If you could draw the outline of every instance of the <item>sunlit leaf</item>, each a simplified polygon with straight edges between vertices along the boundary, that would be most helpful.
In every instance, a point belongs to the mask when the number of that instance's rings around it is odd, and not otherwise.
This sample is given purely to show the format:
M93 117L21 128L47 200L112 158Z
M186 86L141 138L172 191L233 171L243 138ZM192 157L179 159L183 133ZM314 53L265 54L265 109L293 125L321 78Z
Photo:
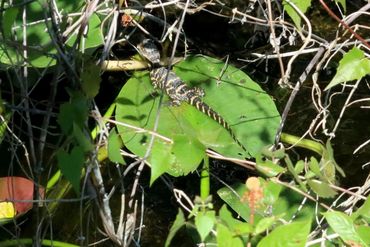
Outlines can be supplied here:
M176 176L189 173L195 170L204 157L205 153L205 147L198 140L187 135L178 135L173 137L174 143L172 148L172 152L175 156L177 160L181 165L182 171L178 175L176 170L172 171L167 171L172 175Z
M256 235L257 235L267 230L276 222L277 222L278 218L274 217L267 217L260 220L255 227L253 234Z
M333 197L338 193L330 187L327 183L319 181L313 180L307 180L307 182L311 189L319 196L325 198L329 198Z
M161 107L159 107L160 92L154 90L147 73L137 72L132 77L123 87L117 98L116 119L123 122L149 131L153 130L156 117L159 113L159 124L156 132L175 143L156 137L151 156L155 158L154 150L158 150L170 160L164 162L158 158L154 160L149 157L149 162L157 169L156 178L165 171L175 176L185 175L197 168L204 154L205 147L213 149L227 156L241 158L247 156L243 149L235 143L229 132L215 121L192 106L184 103L177 107L169 106L168 97L164 96ZM229 122L238 139L246 146L251 154L255 154L264 146L272 142L280 118L272 100L261 88L242 72L230 66L224 71L224 63L208 57L189 57L189 59L179 64L175 67L176 72L184 81L192 86L200 86L207 92L203 100ZM148 132L139 132L135 129L118 125L118 130L126 147L132 152L141 157L145 155L151 136ZM164 148L154 146L164 144Z
M330 211L332 212L328 212L324 213L324 215L331 228L342 238L344 242L353 244L355 246L366 246L366 244L362 239L357 232L355 228L355 226L351 218L347 215L341 212L337 211Z
M301 28L301 17L297 12L292 6L293 3L303 14L304 14L311 5L311 0L292 0L286 1L288 0L283 0L283 3L284 9L293 21L296 27L300 30Z
M94 13L90 16L87 28L87 33L84 33L80 41L80 46L84 48L85 49L97 47L103 43L103 38L101 30L101 21L97 14L95 13ZM76 40L77 34L78 33L75 33L68 39L67 43L68 45L73 46ZM97 73L101 70L97 69Z
M195 217L195 225L200 236L202 241L206 240L205 239L213 228L214 225L216 220L215 213L215 211L211 210L203 212L202 211L198 212L196 216Z
M260 241L257 246L260 247L280 246L289 247L301 247L305 246L310 230L311 225L311 221L298 221L289 224L280 226L275 229Z
M365 246L370 246L370 226L362 225L361 226L357 226L356 231L359 235L362 240L368 245Z
M269 177L277 176L280 173L282 173L286 171L286 169L276 164L269 160L263 161L261 157L257 155L256 160L256 169L260 172Z
M226 205L223 205L220 210L219 213L219 217L222 221L230 230L234 232L235 235L242 235L247 234L252 232L252 227L249 223L243 222L234 218L232 214L228 209Z
M171 166L175 164L175 156L169 151L173 148L170 144L155 140L154 142L149 160L151 163L151 173L150 184L152 185L155 180L160 176L165 173L165 172L170 171ZM174 171L176 168L175 166Z
M227 227L220 223L218 223L217 226L217 242L218 246L227 247L244 247L243 241L238 237L233 234Z
M360 208L353 213L350 217L354 220L361 216L369 222L370 222L370 196L367 196L366 200Z
M354 47L344 55L339 64L336 74L332 80L327 86L324 90L327 90L341 83L354 80L358 80L369 74L370 74L370 60L365 56L363 51L356 47Z
M250 210L249 206L245 203L241 202L241 198L246 191L246 188L244 184L238 184L240 183L233 185L231 190L229 187L225 187L217 191L217 193L224 202L225 202L246 221L249 222Z
M7 218L11 218L15 216L16 215L16 211L14 206L12 202L0 202L0 221Z

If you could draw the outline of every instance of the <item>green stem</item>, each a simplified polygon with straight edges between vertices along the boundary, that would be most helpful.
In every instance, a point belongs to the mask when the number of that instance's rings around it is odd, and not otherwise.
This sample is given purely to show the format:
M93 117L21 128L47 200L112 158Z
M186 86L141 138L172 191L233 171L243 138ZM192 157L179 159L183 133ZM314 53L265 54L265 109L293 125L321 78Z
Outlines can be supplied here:
M306 139L302 139L299 137L291 135L286 133L282 133L281 136L281 141L289 144L305 148L313 151L317 153L321 156L322 156L325 151L325 148L321 143L314 141Z
M33 244L33 240L28 238L24 239L18 239L2 241L0 242L0 246L4 247L13 246L27 245L31 245ZM45 246L64 247L79 247L79 245L76 245L58 241L50 240L45 240L45 239L41 241L41 244Z
M206 200L210 194L210 185L209 166L209 157L207 156L205 156L203 162L203 167L201 171L200 186L200 197L204 200Z

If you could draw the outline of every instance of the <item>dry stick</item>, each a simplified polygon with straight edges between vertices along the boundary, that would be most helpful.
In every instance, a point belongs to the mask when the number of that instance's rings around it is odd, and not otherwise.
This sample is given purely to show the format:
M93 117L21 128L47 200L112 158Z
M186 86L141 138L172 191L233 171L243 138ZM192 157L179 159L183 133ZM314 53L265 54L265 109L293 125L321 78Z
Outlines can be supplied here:
M284 66L282 59L280 55L280 48L276 40L275 27L274 29L273 21L272 17L271 4L270 0L267 1L268 11L268 18L269 18L268 22L270 29L272 37L272 39L274 43L274 48L277 55L278 60L280 69L281 77L282 78L284 78L285 77Z
M325 3L323 0L319 0L322 5L327 12L332 17L342 25L352 34L368 48L370 49L370 46L364 38L351 29L348 25L332 12L329 8Z
M307 76L320 58L323 53L325 49L321 46L320 48L316 54L312 59L304 71L299 78L290 96L282 114L281 122L276 134L275 139L275 145L274 143L275 148L276 148L279 142L281 134L289 112L293 102L304 81L306 80Z
M308 44L311 40L312 34L312 27L310 22L308 19L300 9L293 3L289 0L286 0L288 3L306 23L307 27L307 37L303 37L303 36L300 31L299 33L303 41L302 45L299 49L289 60L287 64L287 69L286 69L284 77L282 77L279 81L279 85L283 85L285 84L289 85L289 79L291 72L293 63L296 59L301 53L308 45Z

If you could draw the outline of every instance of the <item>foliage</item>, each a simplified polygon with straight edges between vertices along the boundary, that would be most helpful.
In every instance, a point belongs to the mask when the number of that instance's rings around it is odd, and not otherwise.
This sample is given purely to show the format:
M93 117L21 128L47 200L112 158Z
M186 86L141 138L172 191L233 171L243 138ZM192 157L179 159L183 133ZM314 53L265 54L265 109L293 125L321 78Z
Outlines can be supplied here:
M156 191L149 193L147 184L152 185L161 176L180 206L164 245L169 247L181 231L185 230L197 245L240 246L302 246L329 245L370 246L370 221L369 176L365 182L369 155L360 160L359 156L368 154L368 121L353 127L356 122L354 115L368 109L369 42L362 36L369 27L360 16L369 14L366 5L360 9L355 1L336 0L327 6L324 1L296 0L272 1L248 1L248 8L241 10L235 2L192 3L188 6L173 2L144 4L133 1L16 1L4 1L0 9L0 116L0 152L4 177L0 179L0 224L15 224L5 228L9 240L0 241L0 246L16 246L21 245L76 246L65 242L39 239L49 234L54 238L56 217L61 216L63 224L70 224L67 229L75 229L88 222L89 232L77 231L73 238L80 245L89 245L109 236L110 242L106 245L128 246L141 243L143 231L151 231L141 225L154 203L141 201L148 196L158 200ZM145 68L145 62L131 59L142 36L154 38L161 45L162 65L172 69L189 86L202 88L205 92L204 101L226 120L237 138L248 150L243 150L223 127L187 103L176 107L171 105L166 94L153 88L147 71L128 71ZM125 59L117 68L125 70L125 75L112 73L101 82L101 69L115 58ZM178 177L192 174L200 174L200 193L193 192L198 181L189 178L183 192ZM187 58L173 67L167 62L184 53ZM67 202L68 218L57 210L62 200ZM215 169L210 158L227 161ZM21 232L28 224L36 226L36 232ZM145 164L149 164L151 175L149 183L145 177ZM249 170L245 171L228 167L233 162ZM76 201L80 210L70 210L70 203ZM203 18L197 25L191 24L191 18ZM211 29L204 36L198 25ZM280 129L302 136L280 133ZM165 57L173 47L171 59ZM32 208L34 213L21 217ZM300 101L293 101L299 91ZM260 79L258 75L261 71L266 80ZM205 53L211 56L189 54ZM102 234L94 229L104 229ZM71 187L76 193L68 193ZM56 236L66 238L68 234Z
M4 12L4 17L3 17L5 40L0 47L0 62L8 66L21 65L26 62L30 66L41 68L52 66L56 64L56 56L58 53L58 48L53 45L57 42L55 37L50 34L55 31L51 17L45 21L45 14L44 10L52 9L48 1L41 0L39 1L32 1L24 3L20 1L14 1L14 7L8 6ZM100 31L100 20L98 15L94 14L90 20L89 30L85 37L83 42L85 48L92 48L102 44L102 37ZM67 13L72 13L81 9L83 2L79 1L58 1L56 7L63 10ZM76 41L77 33L69 37L67 45L73 46ZM66 28L68 19L65 16L60 24L62 28ZM24 57L24 52L21 48L25 41L27 45L27 57ZM22 23L28 23L27 27L23 29ZM26 14L26 19L23 18ZM21 8L17 5L23 6ZM67 46L66 49L71 48Z
M358 48L354 47L350 51L346 53L340 61L336 74L329 84L326 86L325 91L343 82L348 82L354 80L359 80L370 73L370 59L364 56L364 52Z

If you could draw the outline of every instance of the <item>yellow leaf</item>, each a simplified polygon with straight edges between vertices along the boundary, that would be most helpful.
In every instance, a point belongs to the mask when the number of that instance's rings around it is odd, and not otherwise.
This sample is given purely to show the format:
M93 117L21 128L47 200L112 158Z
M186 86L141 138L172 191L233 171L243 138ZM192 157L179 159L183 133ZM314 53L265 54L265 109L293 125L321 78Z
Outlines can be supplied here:
M16 214L16 212L14 206L12 202L0 202L0 219L9 218L13 218Z

